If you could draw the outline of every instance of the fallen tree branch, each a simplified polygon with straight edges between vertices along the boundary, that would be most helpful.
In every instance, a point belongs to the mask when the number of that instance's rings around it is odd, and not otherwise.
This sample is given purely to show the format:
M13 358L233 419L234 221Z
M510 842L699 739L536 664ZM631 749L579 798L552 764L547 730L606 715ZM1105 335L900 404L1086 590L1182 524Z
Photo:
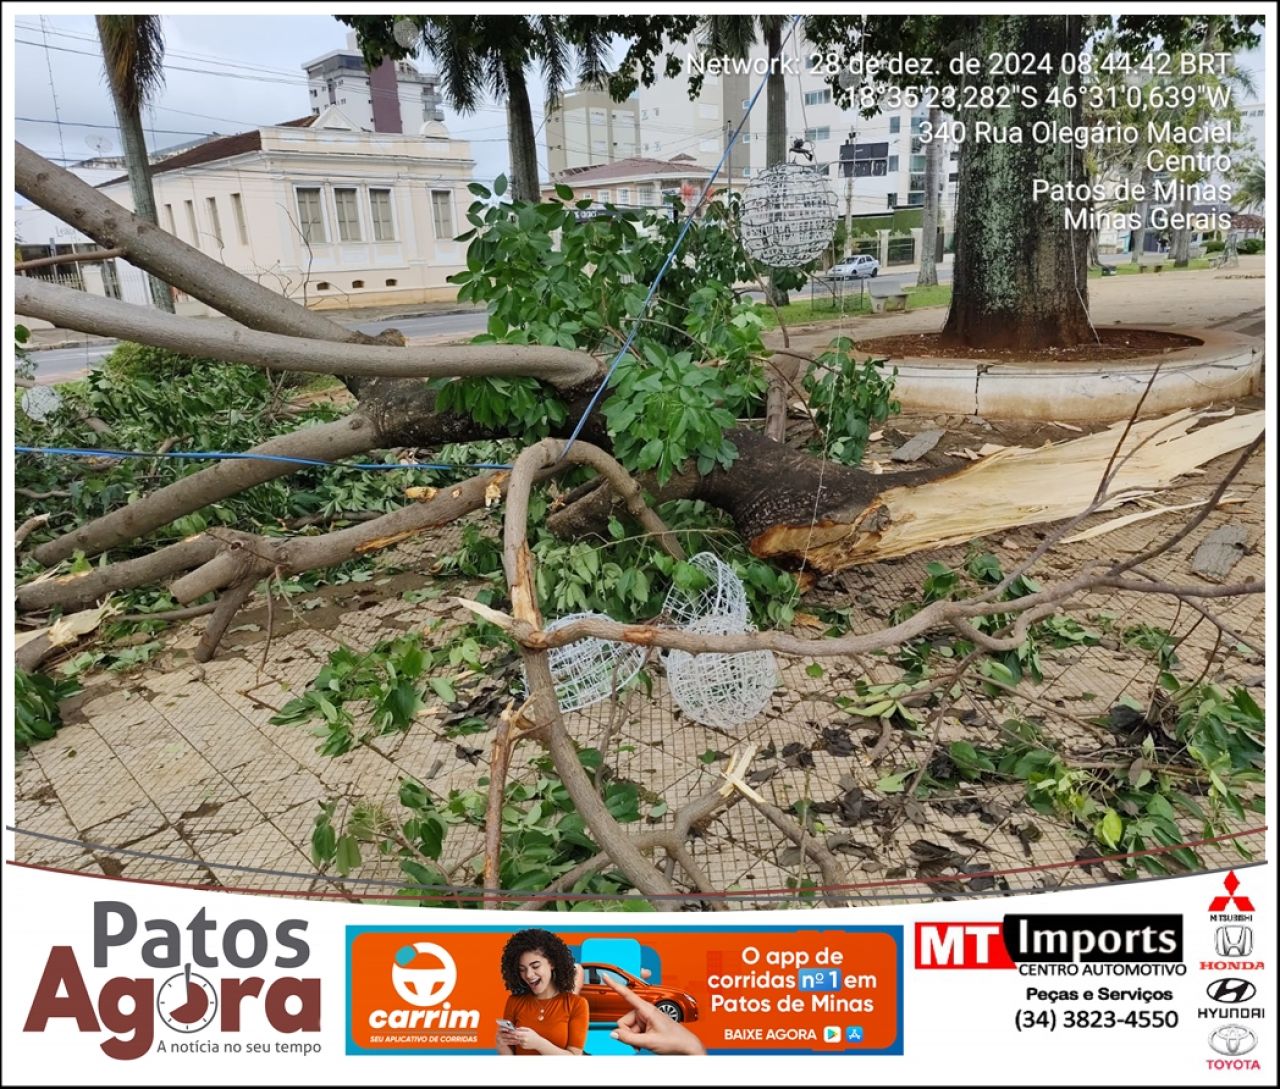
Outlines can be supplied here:
M123 256L125 251L119 248L57 255L17 262L13 267L15 272L25 272L30 270L64 264L86 263L97 263Z
M191 355L256 366L271 371L377 378L438 378L472 376L518 376L542 379L561 389L574 387L597 376L600 364L590 355L561 348L536 345L444 345L407 347L316 341L203 319L182 317L33 279L20 278L15 285L15 309L20 313L50 321L57 326L136 342Z

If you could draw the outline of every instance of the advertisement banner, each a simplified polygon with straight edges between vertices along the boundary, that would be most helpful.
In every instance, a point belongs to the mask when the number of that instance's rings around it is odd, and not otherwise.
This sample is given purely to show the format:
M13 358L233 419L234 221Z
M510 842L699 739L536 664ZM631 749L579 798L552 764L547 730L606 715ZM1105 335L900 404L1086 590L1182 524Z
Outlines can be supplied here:
M682 1042L688 1053L902 1054L902 928L832 927L813 928L713 926L526 929L491 926L416 929L348 927L348 1054L463 1052L493 1053L496 1031L513 1006L512 995L502 987L507 956L549 957L545 944L566 948L582 975L577 993L584 1008L573 1046L587 1054L634 1054L637 1050L611 1037L621 1016L653 1009L679 1024L690 1038ZM541 1013L534 998L523 1021L537 1028ZM518 992L531 995L514 972Z

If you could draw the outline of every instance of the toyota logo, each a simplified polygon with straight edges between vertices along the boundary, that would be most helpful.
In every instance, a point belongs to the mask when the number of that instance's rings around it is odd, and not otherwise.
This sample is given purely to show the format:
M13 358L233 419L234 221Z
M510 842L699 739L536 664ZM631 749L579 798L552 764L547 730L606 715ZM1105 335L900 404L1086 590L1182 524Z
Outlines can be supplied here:
M1244 1055L1253 1050L1257 1043L1257 1038L1251 1031L1238 1024L1228 1024L1216 1029L1209 1037L1208 1041L1211 1048L1219 1054L1235 1057Z
M1254 984L1245 979L1232 977L1219 979L1211 983L1206 989L1208 996L1215 1001L1227 1004L1240 1004L1248 1001L1256 995L1256 988Z

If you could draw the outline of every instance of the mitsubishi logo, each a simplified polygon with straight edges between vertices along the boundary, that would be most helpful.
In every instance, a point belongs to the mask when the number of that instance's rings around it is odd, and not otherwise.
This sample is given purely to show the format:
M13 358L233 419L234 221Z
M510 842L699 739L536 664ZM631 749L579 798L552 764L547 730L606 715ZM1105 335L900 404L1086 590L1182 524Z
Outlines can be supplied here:
M1251 913L1255 910L1249 897L1236 895L1236 891L1241 884L1232 870L1223 881L1228 895L1215 897L1209 907L1209 912L1224 912L1233 902L1238 910Z
M1218 955L1222 957L1233 958L1243 958L1252 955L1253 946L1252 927L1242 925L1218 927L1215 933L1215 948Z
M1240 1004L1248 1001L1253 998L1256 993L1256 988L1254 984L1242 978L1229 977L1214 981L1206 988L1206 992L1210 998L1217 1002L1229 1004Z

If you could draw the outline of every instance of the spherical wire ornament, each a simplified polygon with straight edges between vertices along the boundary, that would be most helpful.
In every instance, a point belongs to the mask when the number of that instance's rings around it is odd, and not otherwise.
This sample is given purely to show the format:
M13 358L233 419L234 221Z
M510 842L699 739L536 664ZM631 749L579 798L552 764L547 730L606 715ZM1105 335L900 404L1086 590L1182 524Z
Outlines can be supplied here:
M666 658L667 681L674 701L688 718L703 725L729 730L739 728L762 713L769 703L778 680L776 661L771 651L759 651L731 654L695 654L673 649ZM702 634L738 634L755 630L751 624L737 624L722 617L707 617L690 625L686 630Z
M578 711L608 698L620 690L637 675L644 664L647 649L638 645L589 637L549 650L549 664L561 712ZM550 633L578 619L611 619L598 613L574 613L554 620L544 630Z
M749 623L749 612L744 584L731 567L709 552L695 554L688 562L706 577L706 584L699 590L685 590L673 584L664 601L664 611L674 626L684 628L704 619L718 617L743 625ZM732 630L745 630L744 626Z
M740 225L741 240L748 253L763 264L775 268L790 268L804 265L814 260L830 245L834 235L837 216L837 197L825 178L809 165L786 163L767 168L747 188L743 198Z

